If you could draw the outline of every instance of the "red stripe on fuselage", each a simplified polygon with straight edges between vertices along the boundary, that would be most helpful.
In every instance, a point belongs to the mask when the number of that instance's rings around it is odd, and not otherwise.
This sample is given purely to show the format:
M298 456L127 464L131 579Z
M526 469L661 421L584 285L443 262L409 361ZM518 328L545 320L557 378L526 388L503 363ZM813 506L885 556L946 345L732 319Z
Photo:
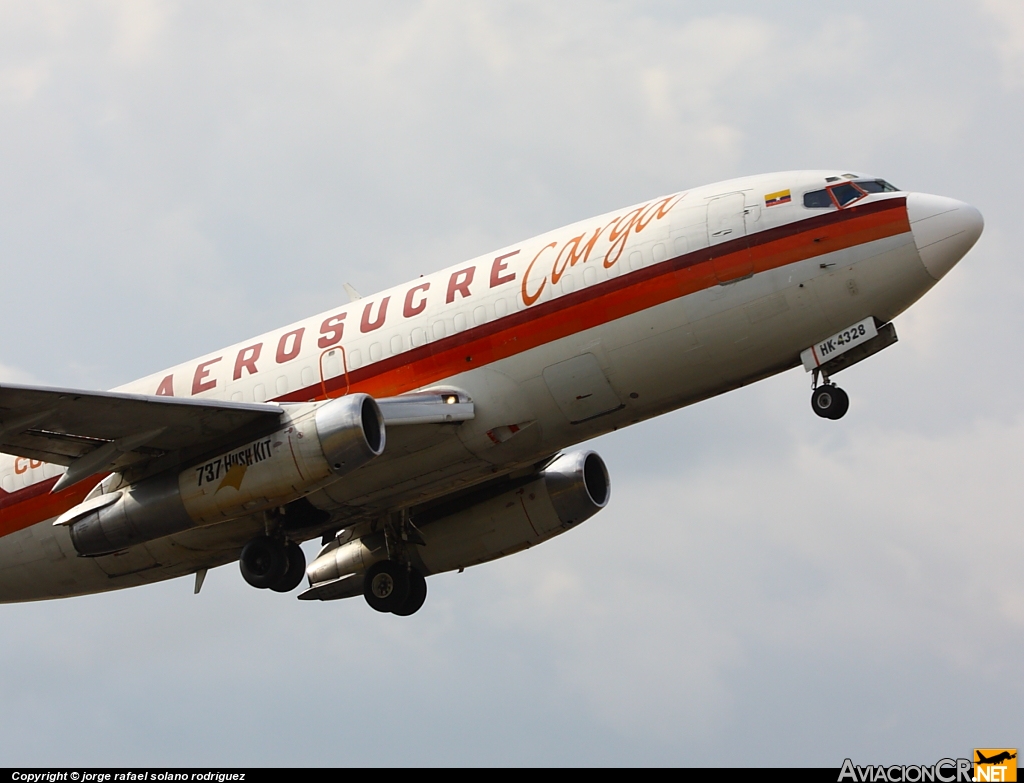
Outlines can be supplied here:
M540 303L486 324L349 372L347 385L343 375L326 383L329 397L351 390L378 396L392 396L433 383L475 367L486 365L569 335L592 328L719 284L719 274L729 281L740 276L731 270L752 268L754 274L910 231L904 198L894 198L835 211L703 249ZM320 384L284 396L278 400L294 402L325 398Z
M37 483L31 486L13 493L0 495L0 538L42 521L56 517L83 500L95 484L90 482L84 482L51 495L50 491L59 479L55 477Z
M818 256L911 231L903 198L893 198L830 212L689 253L526 308L502 318L349 372L347 385L343 375L326 383L329 397L349 391L360 391L379 397L397 395L500 360L587 329L593 328L719 284L719 275L728 281L740 276L729 271L752 269L755 274ZM82 501L92 485L91 481L53 495L47 494L57 479L50 479L0 499L0 537L53 517ZM277 399L282 402L298 402L325 398L323 386L319 383Z

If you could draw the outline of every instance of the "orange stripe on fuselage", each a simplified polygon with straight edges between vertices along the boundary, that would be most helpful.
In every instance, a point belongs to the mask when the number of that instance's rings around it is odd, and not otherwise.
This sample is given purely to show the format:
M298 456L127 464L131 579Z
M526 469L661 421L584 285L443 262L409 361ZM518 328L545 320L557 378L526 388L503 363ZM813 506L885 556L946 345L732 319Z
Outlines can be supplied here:
M716 267L721 275L736 267L751 268L755 274L873 241L910 232L904 198L895 198L840 210L696 251L521 310L501 319L347 373L349 390L388 397L431 384L475 367L486 365L572 334L610 322L719 284ZM282 397L281 401L300 401L325 397L319 384ZM336 394L345 389L343 377L328 383L328 392Z
M749 268L752 263L754 274L910 231L904 198L893 198L834 211L696 251L521 310L501 319L349 372L348 391L359 391L379 397L397 395L509 357L578 332L599 326L719 284L717 273L727 275L730 268ZM87 482L53 495L47 493L57 479L49 480L3 498L0 504L0 537L53 517L82 501L94 482ZM281 402L326 399L320 383L278 398ZM343 376L326 385L332 397L346 390Z

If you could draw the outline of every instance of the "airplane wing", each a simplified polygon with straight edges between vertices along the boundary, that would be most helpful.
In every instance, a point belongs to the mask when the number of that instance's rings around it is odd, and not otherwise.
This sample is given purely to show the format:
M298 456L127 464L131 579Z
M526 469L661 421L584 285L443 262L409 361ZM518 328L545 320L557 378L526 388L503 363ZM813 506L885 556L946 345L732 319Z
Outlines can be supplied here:
M153 458L174 451L201 452L254 430L271 426L281 418L282 407L271 404L255 404L2 384L0 388L0 451L69 467L78 461L102 453L111 459L100 460L96 470L108 468L120 460L119 464Z
M66 487L97 473L147 462L176 451L179 461L265 433L279 422L284 409L279 405L220 401L0 384L0 451L69 467L54 489ZM473 402L455 392L427 392L378 400L386 425L401 426L458 422L474 418Z

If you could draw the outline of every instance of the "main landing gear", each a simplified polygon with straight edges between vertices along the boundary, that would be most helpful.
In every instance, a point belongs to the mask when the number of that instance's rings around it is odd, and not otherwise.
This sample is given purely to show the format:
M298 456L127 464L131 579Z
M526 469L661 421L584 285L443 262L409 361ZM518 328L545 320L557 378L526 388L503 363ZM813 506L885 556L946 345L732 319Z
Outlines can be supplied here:
M298 587L305 575L306 564L304 552L296 543L266 536L253 538L242 550L239 562L241 573L246 582L255 588L270 589L276 592L289 592Z
M373 565L366 573L364 584L364 597L372 609L384 613L390 613L400 616L410 616L421 608L426 599L427 587L425 578L416 568L391 560L384 560Z
M389 558L373 564L365 573L363 589L364 597L370 607L379 612L390 613L400 616L410 616L419 610L424 604L427 594L426 580L422 573L413 566L409 556L412 545L426 545L423 537L410 518L406 509L399 514L392 515L385 519L383 529Z
M820 417L835 420L842 418L847 412L849 408L849 398L846 392L829 381L827 374L816 368L813 372L811 406L815 413ZM820 371L824 382L822 386L817 385L818 375Z

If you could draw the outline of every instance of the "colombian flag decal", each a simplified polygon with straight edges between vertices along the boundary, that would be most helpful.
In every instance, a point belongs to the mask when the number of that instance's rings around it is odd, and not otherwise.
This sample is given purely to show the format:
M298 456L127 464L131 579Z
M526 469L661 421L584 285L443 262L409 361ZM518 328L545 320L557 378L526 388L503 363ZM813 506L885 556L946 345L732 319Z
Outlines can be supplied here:
M791 202L791 193L789 189L765 195L765 206L770 207Z

